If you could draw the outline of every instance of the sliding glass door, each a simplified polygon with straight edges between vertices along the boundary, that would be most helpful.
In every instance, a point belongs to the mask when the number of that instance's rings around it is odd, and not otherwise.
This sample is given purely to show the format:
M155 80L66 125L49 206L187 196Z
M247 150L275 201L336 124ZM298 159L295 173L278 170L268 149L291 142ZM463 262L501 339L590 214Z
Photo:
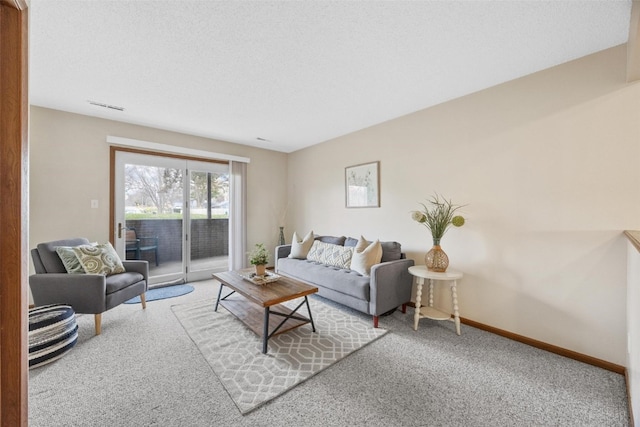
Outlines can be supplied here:
M117 151L115 166L114 241L119 255L124 259L144 259L149 261L151 284L177 283L208 278L214 271L225 271L229 269L229 210L230 202L229 179L229 167L227 163L204 162L121 151Z
M230 194L229 189L229 168L227 164L219 164L188 161L187 168L189 177L188 206L186 214L188 218L187 248L189 263L187 270L187 280L200 280L211 277L212 272L229 270L229 242L230 238L229 221Z

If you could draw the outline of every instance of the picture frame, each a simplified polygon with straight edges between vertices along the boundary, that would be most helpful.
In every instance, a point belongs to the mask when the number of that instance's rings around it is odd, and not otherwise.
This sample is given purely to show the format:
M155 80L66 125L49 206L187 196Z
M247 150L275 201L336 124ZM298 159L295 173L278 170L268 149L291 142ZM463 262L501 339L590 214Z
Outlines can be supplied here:
M373 162L345 167L345 202L347 208L363 208L380 207L380 161Z

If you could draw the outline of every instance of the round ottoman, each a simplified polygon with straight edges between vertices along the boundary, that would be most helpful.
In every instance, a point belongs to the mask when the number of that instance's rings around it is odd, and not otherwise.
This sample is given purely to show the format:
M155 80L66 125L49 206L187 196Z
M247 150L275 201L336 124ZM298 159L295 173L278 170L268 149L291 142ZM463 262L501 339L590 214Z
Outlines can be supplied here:
M76 344L78 336L78 328L75 313L70 305L54 304L34 308L29 310L29 326L28 341L29 353L28 360L30 369L49 363L58 359L68 352Z

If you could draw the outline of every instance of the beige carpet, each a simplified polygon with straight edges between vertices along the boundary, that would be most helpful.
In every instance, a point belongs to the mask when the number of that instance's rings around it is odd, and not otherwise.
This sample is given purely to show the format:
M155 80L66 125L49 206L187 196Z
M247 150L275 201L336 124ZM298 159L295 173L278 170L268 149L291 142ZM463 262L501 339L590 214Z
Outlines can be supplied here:
M373 328L372 322L367 323L340 310L323 303L320 298L309 298L316 329L313 333L309 323L294 330L276 336L269 340L269 352L263 355L261 337L257 336L223 307L214 312L214 300L172 306L173 312L211 367L240 411L245 414L280 395L385 334L386 330ZM304 308L300 311L306 315Z

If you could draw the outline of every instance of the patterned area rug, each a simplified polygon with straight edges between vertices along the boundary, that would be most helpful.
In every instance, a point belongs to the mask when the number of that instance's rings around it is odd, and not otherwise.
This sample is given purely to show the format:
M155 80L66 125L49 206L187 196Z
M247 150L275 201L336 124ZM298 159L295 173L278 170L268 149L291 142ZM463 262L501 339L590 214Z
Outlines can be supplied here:
M326 368L385 334L386 330L373 328L372 322L366 322L330 306L315 298L309 298L317 333L313 333L309 323L291 331L276 336L269 340L268 354L262 354L262 340L222 306L214 313L214 299L196 303L172 306L172 310L213 370L242 414L246 414L287 391ZM306 310L302 307L301 313L306 316Z

